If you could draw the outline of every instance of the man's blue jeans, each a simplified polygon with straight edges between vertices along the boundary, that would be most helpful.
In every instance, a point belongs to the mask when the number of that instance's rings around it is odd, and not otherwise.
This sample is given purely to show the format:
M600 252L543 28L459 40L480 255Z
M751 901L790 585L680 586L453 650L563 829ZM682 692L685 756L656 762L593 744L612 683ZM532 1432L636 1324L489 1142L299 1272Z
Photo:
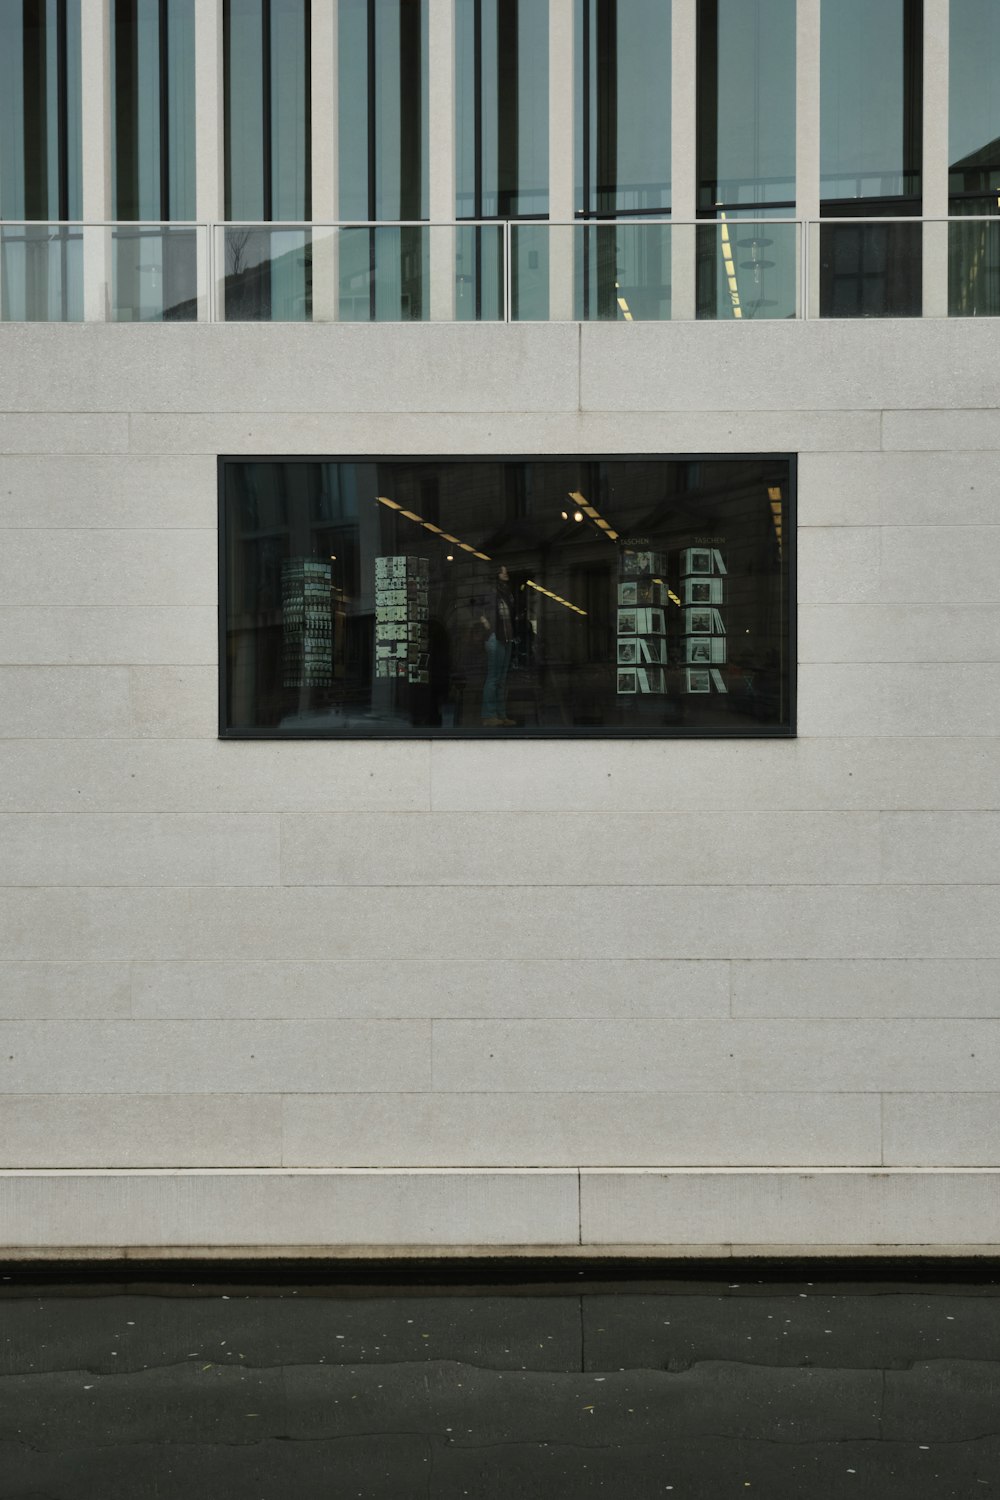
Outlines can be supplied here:
M512 651L512 642L502 643L493 632L486 641L487 669L482 701L482 716L484 720L492 718L501 719L507 718L506 705L507 679Z

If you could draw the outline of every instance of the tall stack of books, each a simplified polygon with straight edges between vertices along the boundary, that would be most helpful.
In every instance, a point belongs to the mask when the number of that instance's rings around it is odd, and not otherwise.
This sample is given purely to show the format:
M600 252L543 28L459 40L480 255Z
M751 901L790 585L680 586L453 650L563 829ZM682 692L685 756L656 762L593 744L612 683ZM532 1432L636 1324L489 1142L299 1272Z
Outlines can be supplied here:
M292 688L333 686L333 643L332 578L330 562L311 558L289 558L282 565L283 654L283 686Z
M721 551L716 547L688 547L682 551L680 573L683 609L685 692L692 693L728 692L727 685L720 668L727 660L727 640L725 619L720 607L726 602L724 580L728 571Z
M616 662L618 694L664 694L666 690L666 608L668 596L665 555L633 542L621 547L619 552Z
M375 558L375 679L402 681L412 684L429 683L429 564L427 558L396 555Z

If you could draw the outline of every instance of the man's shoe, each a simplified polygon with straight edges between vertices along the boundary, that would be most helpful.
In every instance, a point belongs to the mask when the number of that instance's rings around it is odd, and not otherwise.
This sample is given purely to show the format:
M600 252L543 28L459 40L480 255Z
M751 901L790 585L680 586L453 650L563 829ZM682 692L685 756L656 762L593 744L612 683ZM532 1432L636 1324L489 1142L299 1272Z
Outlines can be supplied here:
M482 727L500 727L506 722L496 717L489 717L482 720Z

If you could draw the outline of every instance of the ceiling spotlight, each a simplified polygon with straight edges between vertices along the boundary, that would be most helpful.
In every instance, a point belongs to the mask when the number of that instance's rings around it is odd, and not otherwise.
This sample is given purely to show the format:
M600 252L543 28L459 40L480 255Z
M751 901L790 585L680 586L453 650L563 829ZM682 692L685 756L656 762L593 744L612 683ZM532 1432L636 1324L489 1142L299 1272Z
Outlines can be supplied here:
M569 518L569 513L565 510L561 510L561 516L564 521L567 521Z
M453 554L447 554L445 559L449 562L453 562L454 558Z
M573 516L574 521L579 523L583 521L584 517L582 511L576 510Z

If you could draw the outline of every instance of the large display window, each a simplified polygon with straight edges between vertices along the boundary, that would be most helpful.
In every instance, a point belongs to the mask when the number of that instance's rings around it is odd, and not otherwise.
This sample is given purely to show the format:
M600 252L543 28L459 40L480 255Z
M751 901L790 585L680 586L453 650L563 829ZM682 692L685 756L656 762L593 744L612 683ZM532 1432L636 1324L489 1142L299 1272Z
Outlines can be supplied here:
M474 458L226 458L220 460L220 733L232 737L585 737L793 735L794 731L794 460L787 456L742 457Z

